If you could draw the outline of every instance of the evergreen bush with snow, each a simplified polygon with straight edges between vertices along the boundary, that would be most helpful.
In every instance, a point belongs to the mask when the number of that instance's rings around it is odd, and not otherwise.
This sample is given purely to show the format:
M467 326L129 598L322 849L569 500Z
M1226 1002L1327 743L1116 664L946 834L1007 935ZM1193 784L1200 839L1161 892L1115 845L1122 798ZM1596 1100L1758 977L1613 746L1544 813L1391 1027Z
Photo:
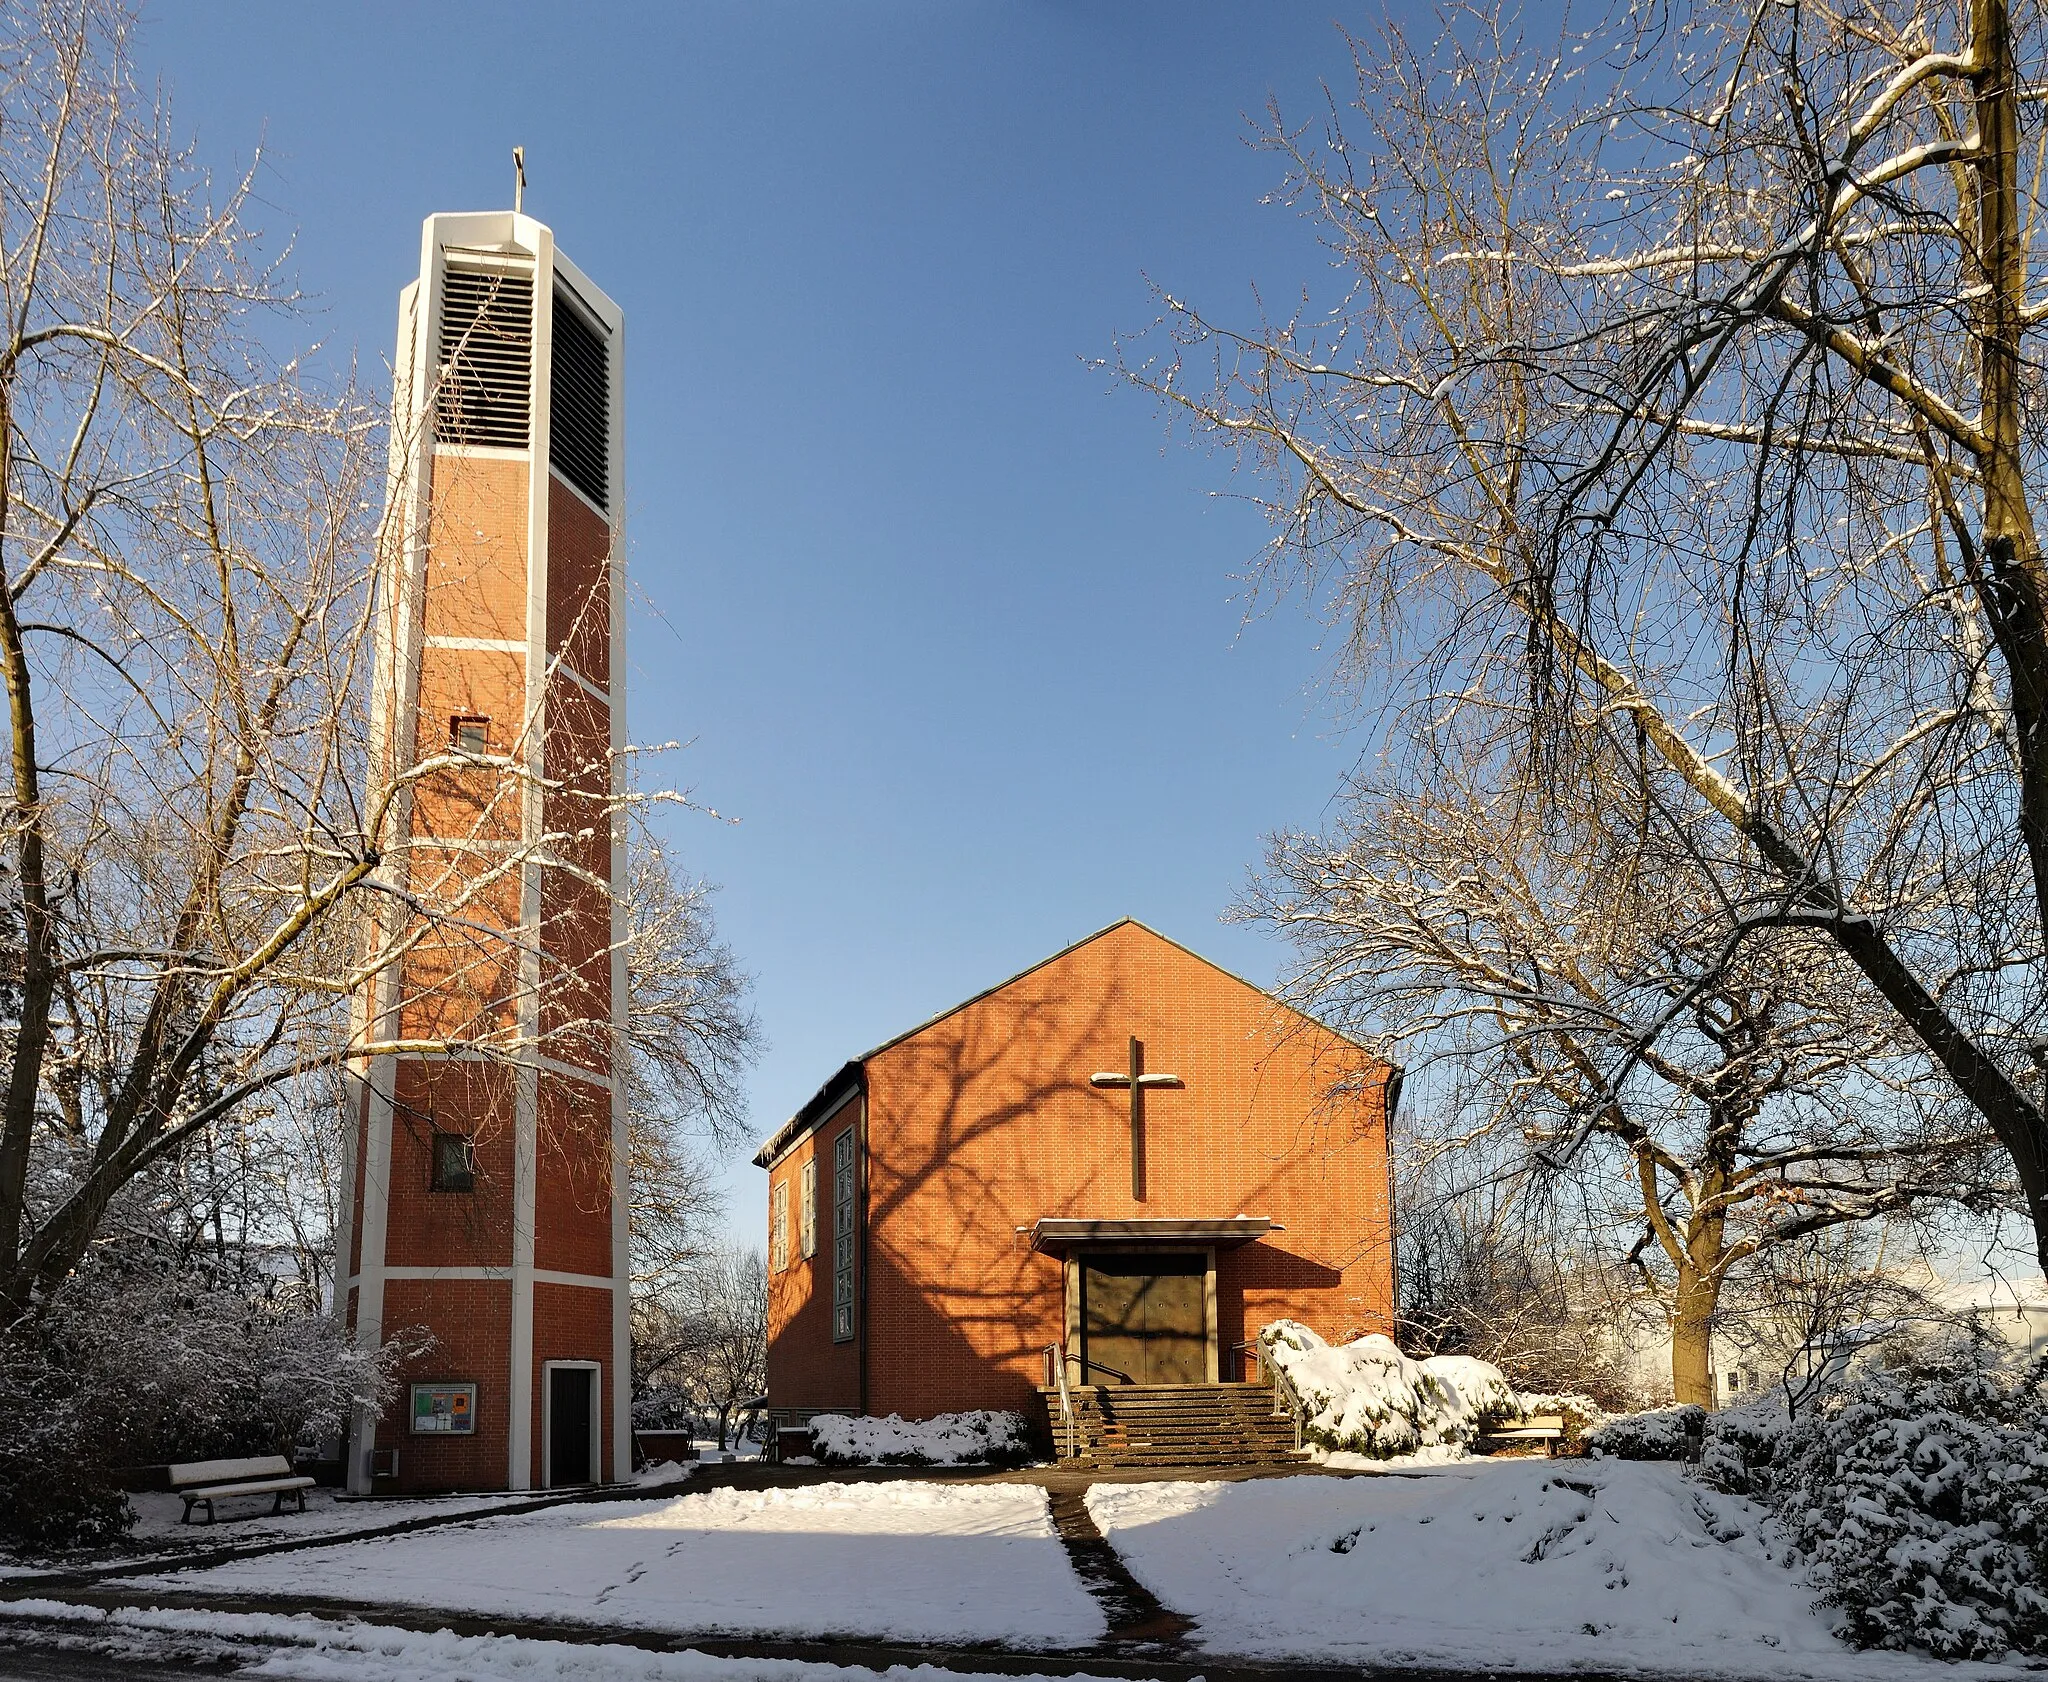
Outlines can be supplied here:
M1686 1454L1687 1421L1705 1421L1705 1409L1691 1403L1612 1418L1586 1436L1587 1451L1596 1456L1626 1460L1682 1460Z
M1259 1337L1262 1357L1270 1369L1284 1375L1304 1405L1303 1435L1308 1442L1325 1449L1384 1459L1432 1446L1464 1446L1487 1429L1519 1419L1525 1411L1499 1369L1470 1356L1436 1356L1420 1362L1410 1359L1386 1336L1373 1333L1341 1346L1332 1346L1299 1321L1279 1320L1262 1327Z
M1787 1423L1785 1405L1774 1396L1716 1413L1707 1420L1701 1466L1705 1480L1726 1491L1768 1501L1772 1476Z
M1862 1647L1923 1648L1948 1659L2048 1653L2048 1360L2017 1371L1981 1345L1961 1344L1896 1370L1868 1370L1807 1414L1781 1424L1750 1408L1713 1420L1704 1471L1718 1486L1764 1501L1774 1509L1838 1620L1838 1633Z
M927 1421L907 1421L893 1414L884 1418L819 1415L810 1419L815 1459L829 1466L894 1465L963 1465L1016 1466L1034 1458L1024 1418L1013 1411L979 1410L937 1416Z

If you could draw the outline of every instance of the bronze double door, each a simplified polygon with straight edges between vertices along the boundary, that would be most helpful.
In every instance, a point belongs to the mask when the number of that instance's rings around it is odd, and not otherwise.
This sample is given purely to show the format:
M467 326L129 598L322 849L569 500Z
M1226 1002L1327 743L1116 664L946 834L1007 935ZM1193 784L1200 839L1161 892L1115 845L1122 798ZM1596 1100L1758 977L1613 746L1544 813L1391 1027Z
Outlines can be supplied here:
M1189 1384L1205 1382L1208 1377L1206 1284L1207 1258L1201 1253L1083 1255L1080 1263L1083 1382L1091 1384Z

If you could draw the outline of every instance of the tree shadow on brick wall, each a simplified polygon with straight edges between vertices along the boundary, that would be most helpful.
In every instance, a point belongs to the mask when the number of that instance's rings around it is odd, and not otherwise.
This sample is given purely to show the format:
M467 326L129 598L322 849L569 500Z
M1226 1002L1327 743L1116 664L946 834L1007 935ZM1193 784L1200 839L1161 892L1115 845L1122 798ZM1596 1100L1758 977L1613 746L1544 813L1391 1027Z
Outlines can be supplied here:
M1093 1071L1123 1068L1133 1025L1173 1019L1171 1003L1148 995L1141 973L1118 967L1084 990L1050 973L1043 984L1013 983L885 1047L871 1059L865 1276L868 1410L928 1413L980 1406L1030 1406L1046 1373L1046 1349L1065 1338L1064 1260L1033 1251L1029 1228L1037 1219L1216 1214L1300 1201L1302 1162L1337 1155L1378 1117L1358 1118L1357 1081L1369 1054L1347 1044L1330 1050L1334 1063L1315 1083L1340 1095L1304 1106L1292 1147L1246 1162L1214 1208L1168 1207L1132 1196L1129 1101L1124 1091L1090 1087ZM1218 1352L1225 1376L1235 1376L1229 1347L1247 1337L1245 1294L1304 1297L1340 1289L1353 1256L1312 1257L1270 1240L1241 1261L1219 1255ZM1186 1144L1230 1136L1238 1118L1189 1106L1189 1097L1171 1091L1157 1100L1153 1152L1169 1137ZM1271 1045L1246 1047L1258 1062L1287 1043L1277 1024ZM1360 1241L1386 1250L1389 1236L1376 1232Z
M1009 1000L999 1028L973 1011L928 1030L897 1050L892 1085L920 1096L919 1113L931 1121L905 1136L870 1125L869 1282L871 1407L887 1410L913 1389L922 1411L941 1411L963 1406L1028 1406L1044 1376L1047 1346L1062 1341L1064 1314L1063 1263L1033 1250L1025 1226L1041 1217L1090 1212L1127 1180L1116 1104L1086 1084L1129 1011L1121 987L1078 1011L1073 1000ZM1074 1153L1083 1156L1080 1173L1070 1172Z

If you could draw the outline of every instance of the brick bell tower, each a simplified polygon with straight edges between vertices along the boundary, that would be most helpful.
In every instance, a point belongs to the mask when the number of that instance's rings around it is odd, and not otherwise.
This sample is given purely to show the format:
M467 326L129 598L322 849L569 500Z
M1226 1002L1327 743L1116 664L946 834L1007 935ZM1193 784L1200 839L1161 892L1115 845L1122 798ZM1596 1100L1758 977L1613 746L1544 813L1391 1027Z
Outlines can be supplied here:
M615 819L622 785L621 311L557 250L550 228L517 213L435 215L424 223L420 276L401 293L371 726L369 807L388 802L382 876L395 887L370 938L371 978L355 999L354 1129L336 1274L339 1309L364 1343L432 1341L407 1361L395 1404L378 1417L360 1409L347 1448L349 1488L359 1493L563 1486L630 1474L630 1376L625 1117L613 1059L625 1008L622 834Z

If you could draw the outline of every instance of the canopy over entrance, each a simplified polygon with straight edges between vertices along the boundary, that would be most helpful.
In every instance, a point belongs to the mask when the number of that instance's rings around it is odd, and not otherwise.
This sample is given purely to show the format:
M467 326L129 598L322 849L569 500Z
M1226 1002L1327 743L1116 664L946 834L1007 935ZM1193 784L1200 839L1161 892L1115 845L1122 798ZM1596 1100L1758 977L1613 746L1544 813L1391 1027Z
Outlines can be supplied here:
M1224 1218L1171 1219L1164 1218L1090 1220L1042 1217L1029 1228L1033 1249L1050 1255L1079 1248L1143 1249L1149 1246L1197 1246L1214 1249L1232 1248L1256 1241L1270 1232L1285 1230L1277 1223L1265 1217L1240 1216Z

